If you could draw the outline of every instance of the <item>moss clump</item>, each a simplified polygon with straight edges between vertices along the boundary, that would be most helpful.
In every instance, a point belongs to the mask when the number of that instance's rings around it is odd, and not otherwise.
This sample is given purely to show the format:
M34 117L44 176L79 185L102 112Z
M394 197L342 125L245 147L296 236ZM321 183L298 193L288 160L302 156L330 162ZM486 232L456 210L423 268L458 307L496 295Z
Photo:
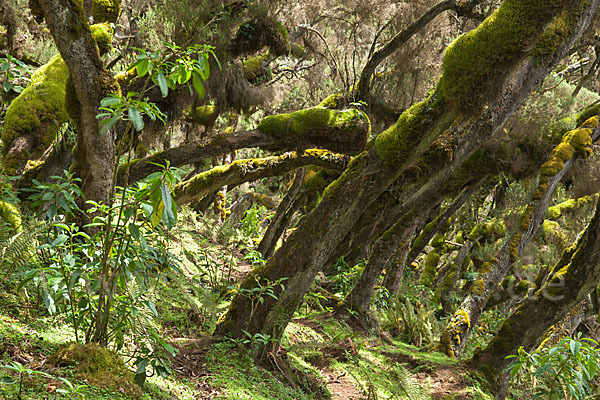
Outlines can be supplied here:
M110 48L112 42L113 34L112 28L106 23L99 23L90 26L91 35L98 47L100 54L102 55L108 52Z
M598 199L599 194L585 196L577 199L570 199L566 201L550 207L546 211L546 217L551 220L556 220L561 217L564 213L571 212L575 210L583 207L587 205L591 204Z
M215 122L219 115L218 108L214 105L211 104L198 107L194 110L191 116L193 120L197 123L206 127L212 127L215 123Z
M302 138L317 137L325 135L329 136L337 134L355 134L357 133L364 134L365 142L370 130L370 121L364 112L355 109L342 111L319 108L311 108L292 113L269 116L263 119L256 129L266 134L283 139L288 138L293 140L293 137Z
M419 279L419 284L424 285L431 285L435 277L437 271L437 267L441 256L439 252L435 250L428 253L424 263L424 267Z
M442 233L437 233L432 239L430 245L434 248L439 251L443 246L445 243L445 235Z
M553 19L540 38L534 50L534 54L537 56L542 56L551 54L557 51L567 38L575 26L577 18L587 4L587 0L581 0L571 5L568 9L563 10L560 14Z
M5 156L10 150L10 155L4 159L4 165L7 173L14 174L16 170L24 166L28 159L38 159L55 139L60 127L67 119L67 114L65 108L65 99L66 85L69 75L69 71L61 56L56 55L46 64L35 71L31 77L31 82L27 87L10 105L6 114L4 127L1 138L5 145L4 150ZM20 137L33 137L33 148L11 150L11 142Z
M547 162L542 165L540 172L542 176L553 176L559 173L564 167L564 163L571 159L575 154L576 151L582 153L586 159L592 152L591 148L592 142L591 135L593 131L591 128L578 128L565 133L560 144L555 147L552 151Z
M86 380L90 385L107 388L114 390L122 390L130 396L138 399L141 395L140 388L133 382L133 373L129 371L124 362L118 355L105 348L93 343L86 344L72 343L68 343L60 347L56 353L50 356L49 360L53 365L63 367L67 366L74 368L76 377Z
M244 72L245 76L247 80L252 81L256 79L261 75L262 75L263 71L262 65L271 57L268 51L257 56L248 58L243 62Z
M399 159L404 158L410 153L414 151L422 135L426 125L426 120L425 116L431 105L431 98L414 105L406 111L404 111L395 124L377 136L375 140L375 144L379 157L388 162L393 162Z
M475 296L482 296L485 290L485 283L483 279L478 279L473 282L473 283L470 290L472 295Z
M489 238L489 239L501 237L506 233L506 227L504 221L499 219L495 219L490 221L480 223L475 226L468 236L469 240L475 240L479 238Z
M337 93L327 96L317 107L332 109L343 109L346 105L346 100L345 96L341 93Z
M274 18L266 16L259 16L259 17L241 24L233 40L232 47L232 53L235 55L249 54L261 51L264 47L268 47L271 53L276 56L287 55L290 51L289 35L288 30L283 23Z
M448 100L464 106L470 105L480 97L490 90L490 85L498 85L500 80L512 66L520 61L526 53L527 49L532 48L539 34L545 27L563 1L557 0L508 0L502 2L501 6L477 28L457 38L447 49L443 58L443 74L438 83L437 89L441 96Z
M535 290L536 286L535 283L531 282L527 280L521 280L515 287L515 292L522 295L530 292L531 291Z
M8 224L13 230L17 232L21 231L22 221L20 212L16 205L0 200L0 222L4 222Z
M112 23L116 23L120 14L121 10L120 4L120 0L94 0L92 4L91 13L95 23L100 23L107 22Z

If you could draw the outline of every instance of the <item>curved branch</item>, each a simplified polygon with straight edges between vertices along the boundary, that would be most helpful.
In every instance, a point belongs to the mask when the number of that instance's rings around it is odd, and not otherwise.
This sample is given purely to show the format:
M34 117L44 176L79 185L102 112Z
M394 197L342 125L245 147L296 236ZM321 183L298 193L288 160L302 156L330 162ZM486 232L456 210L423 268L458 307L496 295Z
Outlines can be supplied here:
M198 200L223 186L235 185L268 177L278 176L307 165L314 165L329 169L344 170L350 157L323 150L307 150L302 153L290 152L281 155L258 159L239 160L225 166L220 166L201 173L189 180L178 184L174 190L174 197L177 204L184 204L194 200Z
M369 96L370 84L371 78L379 64L387 58L442 12L449 10L455 10L461 15L472 17L476 15L472 13L472 8L483 0L474 0L464 5L459 6L455 0L445 0L431 8L419 18L399 33L380 49L374 52L367 62L362 72L357 86L356 95L356 100L367 100Z

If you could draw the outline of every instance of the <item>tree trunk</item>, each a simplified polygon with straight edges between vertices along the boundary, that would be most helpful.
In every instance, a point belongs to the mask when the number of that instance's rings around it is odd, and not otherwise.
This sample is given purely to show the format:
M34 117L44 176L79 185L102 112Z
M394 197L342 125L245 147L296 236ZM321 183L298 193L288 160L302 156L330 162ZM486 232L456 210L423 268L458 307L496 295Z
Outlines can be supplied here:
M77 174L82 180L82 191L86 200L110 204L113 185L114 157L114 144L112 131L101 135L99 131L99 123L96 118L101 99L110 93L119 92L118 84L104 67L96 43L92 38L85 14L80 3L71 1L49 0L40 0L47 24L63 59L68 66L77 101L72 101L77 109L77 143L75 157Z
M444 55L444 71L436 90L430 98L403 113L396 124L378 136L374 146L353 159L342 176L327 188L320 203L263 268L254 271L242 284L242 291L234 297L227 313L217 327L216 334L240 337L260 332L278 341L293 314L314 279L365 211L385 190L401 198L416 198L420 194L440 187L491 136L496 133L518 106L567 51L589 21L589 7L585 18L574 20L582 27L565 40L559 40L556 46L533 53L538 39L553 17L560 13L564 4L572 4L577 1L551 2L532 0L513 0L502 4L495 14L473 31L455 41ZM259 282L263 285L284 279L285 291L276 291L277 301L269 298L254 308L251 299L244 295ZM515 32L506 26L516 26L522 28ZM523 63L528 53L536 56ZM471 62L474 56L485 62ZM250 310L254 311L252 320L248 321ZM598 0L594 0L590 6L596 8ZM406 191L417 188L416 193Z
M564 252L560 260L553 269L552 278L530 298L522 303L503 323L498 333L490 343L483 351L476 353L471 361L471 365L485 373L490 381L496 383L496 388L500 387L505 376L503 371L510 361L505 357L517 353L518 348L522 346L529 351L537 346L547 330L562 319L578 304L584 300L588 294L596 289L600 280L600 203L596 208L595 214L585 231L578 241L575 248ZM532 316L535 316L535 323L532 323Z
M286 218L289 211L297 200L299 194L304 184L305 171L304 167L298 171L290 188L279 205L274 216L258 246L258 250L262 255L265 260L273 254L276 244L287 224L289 218Z

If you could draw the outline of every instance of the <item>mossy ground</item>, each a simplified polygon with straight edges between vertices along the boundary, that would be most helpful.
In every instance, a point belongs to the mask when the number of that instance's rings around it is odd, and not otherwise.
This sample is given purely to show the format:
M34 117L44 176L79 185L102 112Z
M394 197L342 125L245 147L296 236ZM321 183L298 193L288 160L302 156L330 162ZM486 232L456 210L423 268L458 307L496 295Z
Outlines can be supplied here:
M88 385L86 399L146 400L191 399L253 399L276 400L367 399L370 392L380 399L405 399L407 391L413 399L439 398L438 393L450 387L466 393L481 391L479 387L462 378L463 371L458 363L443 355L396 341L389 342L353 331L348 324L335 318L329 313L319 314L310 307L302 307L285 332L278 368L269 363L257 365L246 350L230 340L209 339L218 317L226 308L231 294L228 285L244 278L253 267L242 257L255 245L234 226L224 227L222 232L215 232L212 219L184 209L180 215L180 224L172 231L174 238L169 248L179 259L181 272L162 271L153 296L160 318L152 323L165 338L181 350L172 363L173 374L167 378L150 377L142 390L131 385L132 360L98 348L72 344L75 335L63 317L48 316L42 304L38 309L34 298L29 301L13 286L4 286L0 296L0 338L3 364L17 360L30 368L51 374L50 378L38 377L26 380L26 398L46 400L48 385L61 386L58 377L68 378L72 383ZM0 397L10 399L15 398L15 387L0 385ZM201 342L202 346L195 348L185 344ZM24 310L14 308L13 304L23 304ZM453 380L450 386L441 382L446 379Z

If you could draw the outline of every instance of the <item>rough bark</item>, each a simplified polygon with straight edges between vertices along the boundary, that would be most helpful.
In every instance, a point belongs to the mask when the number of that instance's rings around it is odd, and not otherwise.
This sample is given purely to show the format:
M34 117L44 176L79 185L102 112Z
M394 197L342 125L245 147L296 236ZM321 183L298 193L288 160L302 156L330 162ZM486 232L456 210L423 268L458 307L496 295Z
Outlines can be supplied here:
M548 328L562 319L578 304L584 300L588 294L595 290L600 280L600 203L596 208L595 214L585 231L578 241L575 249L567 250L553 269L553 278L533 296L521 304L514 313L505 320L498 333L487 347L482 351L476 354L471 361L472 366L484 372L491 382L495 382L497 388L502 384L504 376L503 371L510 361L504 358L509 355L515 354L521 345L527 350L535 348L540 342ZM535 315L536 323L531 323L531 317Z
M561 40L548 52L539 53L523 64L524 58L534 50L536 43L550 20L561 12L563 6L574 1L552 3L530 0L515 0L502 4L496 14L467 35L469 40L459 38L446 52L444 59L444 72L435 92L430 98L406 111L394 126L379 135L374 146L354 158L342 176L327 188L320 203L262 269L255 270L242 284L242 288L251 289L256 285L256 279L274 282L285 277L285 290L277 293L278 301L270 299L259 305L252 320L246 320L251 304L249 298L239 295L234 298L228 311L216 329L216 333L237 337L245 337L244 329L251 333L262 332L278 340L314 278L362 215L384 191L397 192L399 198L415 198L435 186L439 188L481 145L497 132L514 110L552 68L589 22L589 7L585 18L577 18L573 23L579 26L565 40ZM464 57L470 53L485 61L482 66ZM521 30L516 33L506 26L519 22ZM410 195L402 189L414 189L418 189ZM597 1L592 1L591 7L597 7Z
M224 186L235 185L268 177L278 176L304 166L313 165L335 170L343 170L348 162L347 156L333 153L323 150L307 150L303 153L289 152L282 155L258 159L238 160L226 166L219 166L199 174L189 180L176 185L172 194L178 204L184 204L193 201L199 200L210 193Z
M407 260L408 254L410 249L410 245L407 241L399 248L390 260L386 263L384 279L382 285L387 291L390 296L398 295L400 289ZM414 225L410 234L410 237L414 236L416 229L416 225Z
M546 163L542 165L540 182L521 218L519 227L511 236L507 244L503 246L491 261L484 264L471 291L463 300L461 305L448 324L441 336L438 349L452 357L458 356L464 347L472 330L476 326L489 298L493 295L497 288L498 283L501 282L516 262L521 253L534 236L543 222L554 191L562 178L580 156L586 152L585 146L591 146L593 140L599 136L598 125L598 117L593 117L580 128L571 132L580 132L588 138L577 142L582 148L573 148L576 152L564 151L564 144L571 145L564 141L555 148ZM568 158L560 160L556 158L564 153Z
M77 174L82 180L82 192L87 200L110 204L113 184L114 158L113 132L100 135L98 122L96 118L101 99L111 92L118 91L118 85L104 67L96 44L92 38L81 4L74 1L40 0L45 19L61 55L68 67L76 96L77 118L77 144L75 156Z

